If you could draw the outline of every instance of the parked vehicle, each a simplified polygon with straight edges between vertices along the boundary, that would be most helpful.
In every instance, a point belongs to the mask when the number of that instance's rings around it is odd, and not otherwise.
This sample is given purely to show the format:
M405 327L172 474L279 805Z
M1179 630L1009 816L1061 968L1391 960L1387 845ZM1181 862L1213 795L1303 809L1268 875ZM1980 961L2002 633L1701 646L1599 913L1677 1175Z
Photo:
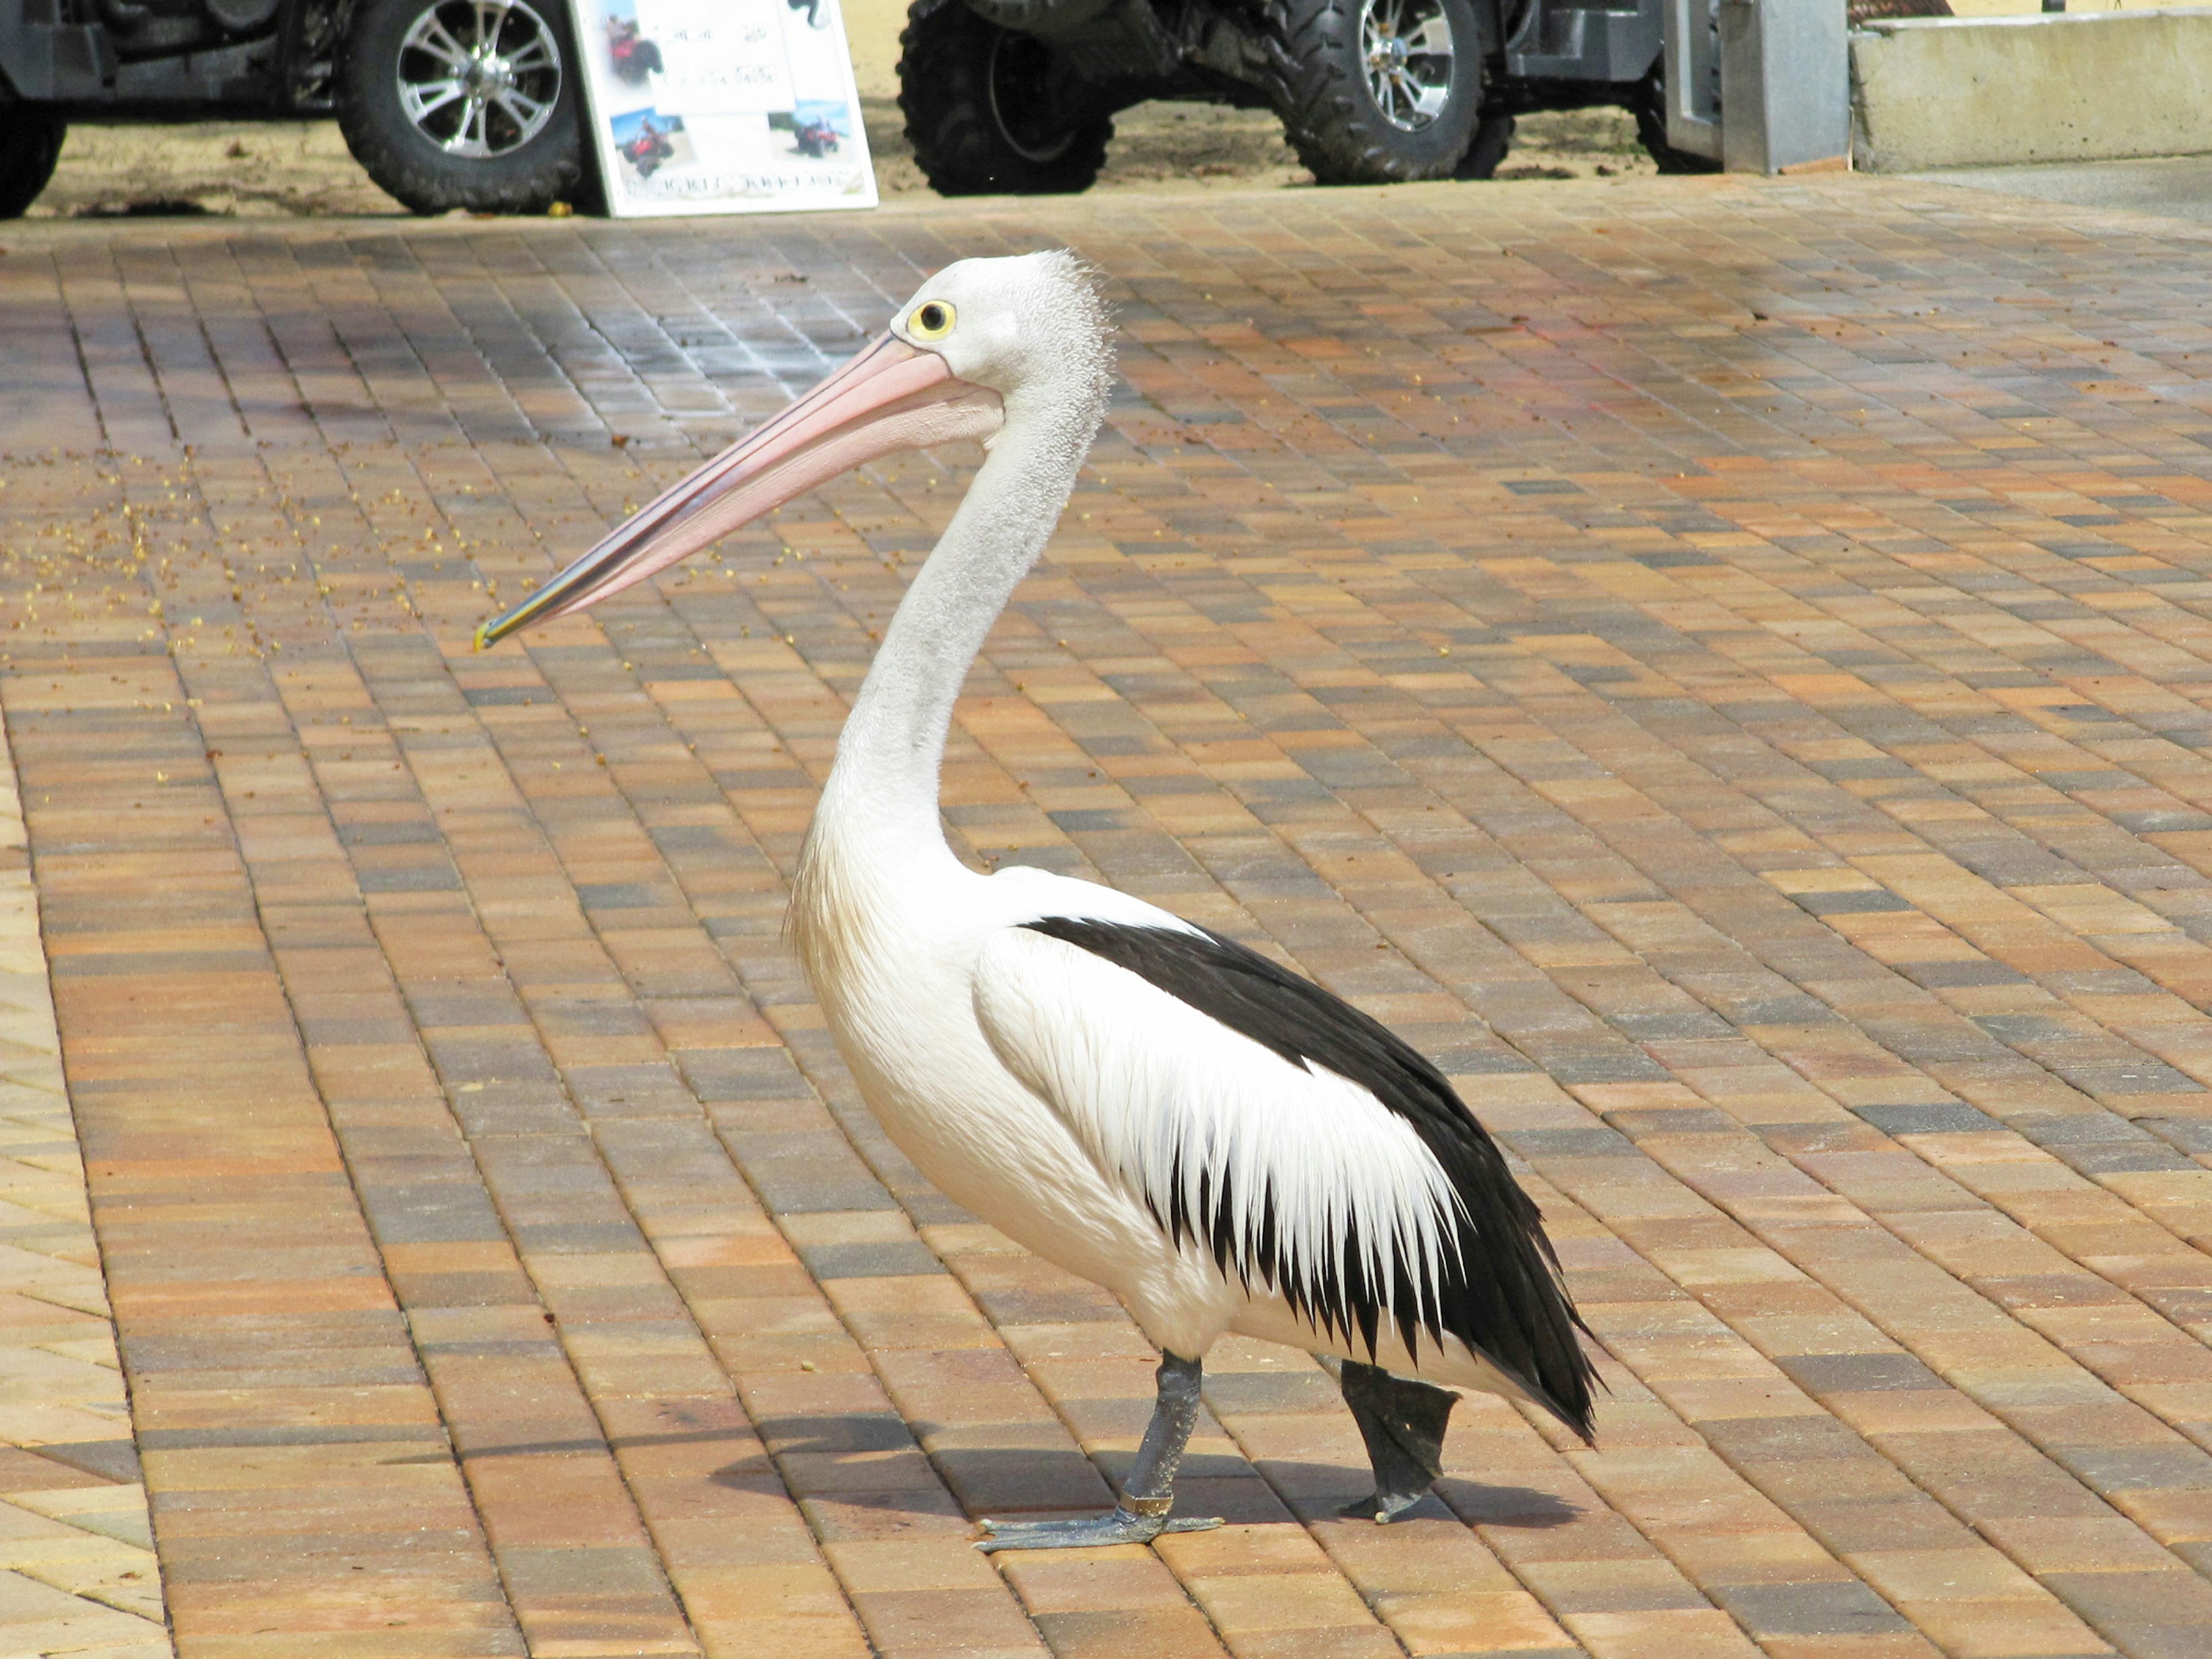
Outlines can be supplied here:
M1516 116L1540 110L1619 106L1635 115L1640 137L1664 171L1705 171L1713 162L1669 146L1662 82L1663 0L1613 0L1614 9L1565 0L915 0L902 38L900 100L918 164L941 194L1080 191L1097 176L1117 112L1149 99L1206 101L1275 110L1298 157L1322 184L1390 183L1443 177L1488 178L1509 149Z
M51 178L68 122L336 116L354 154L379 185L417 213L456 208L526 213L585 197L590 182L582 141L582 71L570 38L563 0L0 0L0 218L22 214Z
M1662 80L1662 0L1613 0L1613 9L1565 0L915 0L902 38L901 103L921 169L942 194L1072 191L1085 188L1100 171L1116 112L1152 98L1274 108L1300 158L1324 184L1489 176L1510 148L1516 116L1533 111L1613 105L1629 109L1662 170L1702 170L1713 163L1669 146ZM0 218L22 213L52 175L68 122L336 116L352 151L378 185L413 210L540 211L559 200L589 206L599 193L582 134L582 76L563 0L0 0ZM659 48L629 27L605 42L620 73L640 81L659 64ZM832 148L836 135L802 133L799 153ZM818 24L819 0L787 0Z

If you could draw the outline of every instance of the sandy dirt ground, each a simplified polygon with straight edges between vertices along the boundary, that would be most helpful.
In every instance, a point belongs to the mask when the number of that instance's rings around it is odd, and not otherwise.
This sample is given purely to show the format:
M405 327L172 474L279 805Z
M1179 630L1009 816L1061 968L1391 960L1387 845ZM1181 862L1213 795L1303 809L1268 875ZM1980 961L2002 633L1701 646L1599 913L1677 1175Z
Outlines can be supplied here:
M404 210L367 178L348 152L333 123L231 123L71 129L57 175L31 211L33 217L175 215L313 216L398 214ZM1224 187L1314 187L1269 113L1192 105L1150 103L1122 113L1098 190L1200 190ZM1653 171L1625 114L1596 111L1524 118L1500 179L1627 175ZM881 193L888 199L929 193L903 137L900 112L889 99L863 99L864 114Z

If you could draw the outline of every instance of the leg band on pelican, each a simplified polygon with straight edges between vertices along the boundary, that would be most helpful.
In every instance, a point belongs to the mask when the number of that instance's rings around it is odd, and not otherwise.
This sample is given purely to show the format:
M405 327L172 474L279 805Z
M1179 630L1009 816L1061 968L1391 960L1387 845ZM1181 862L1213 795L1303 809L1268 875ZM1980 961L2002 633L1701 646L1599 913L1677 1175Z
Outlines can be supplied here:
M1158 1372L1156 1405L1116 1508L1107 1516L1062 1521L979 1522L986 1535L975 1546L981 1551L1077 1547L1147 1542L1162 1534L1209 1529L1223 1525L1221 1518L1171 1518L1174 1480L1198 1416L1202 1372L1200 1361L1164 1353Z
M1442 1455L1448 1419L1458 1396L1449 1390L1419 1381L1399 1377L1381 1368L1346 1359L1338 1370L1340 1389L1368 1449L1376 1484L1373 1496L1345 1507L1343 1515L1386 1522L1418 1504L1442 1474Z

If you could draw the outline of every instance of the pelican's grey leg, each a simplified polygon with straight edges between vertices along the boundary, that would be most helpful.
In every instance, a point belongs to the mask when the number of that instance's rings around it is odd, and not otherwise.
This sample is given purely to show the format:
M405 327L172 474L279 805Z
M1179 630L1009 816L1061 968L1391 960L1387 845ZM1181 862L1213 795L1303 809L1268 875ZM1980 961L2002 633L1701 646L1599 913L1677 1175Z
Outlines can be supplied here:
M1369 1451L1377 1487L1373 1496L1345 1507L1343 1515L1387 1522L1418 1503L1441 1474L1442 1452L1448 1419L1458 1396L1454 1392L1416 1380L1399 1377L1378 1367L1346 1360L1338 1370L1340 1389Z
M1200 1410L1201 1362L1167 1353L1158 1369L1157 1402L1116 1509L1105 1516L1065 1521L979 1522L987 1535L975 1546L983 1551L1086 1547L1148 1541L1164 1533L1207 1529L1223 1525L1221 1518L1170 1518L1174 1480Z

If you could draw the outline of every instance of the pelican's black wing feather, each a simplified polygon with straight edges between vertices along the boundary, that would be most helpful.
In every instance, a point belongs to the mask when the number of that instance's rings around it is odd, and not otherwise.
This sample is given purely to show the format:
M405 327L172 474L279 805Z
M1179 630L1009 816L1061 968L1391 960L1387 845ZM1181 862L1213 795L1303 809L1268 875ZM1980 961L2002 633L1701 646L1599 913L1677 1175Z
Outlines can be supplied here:
M1437 1323L1492 1360L1585 1440L1590 1436L1592 1369L1574 1334L1581 1323L1559 1279L1557 1261L1535 1206L1514 1180L1495 1144L1437 1067L1381 1024L1330 993L1223 935L1052 915L1025 925L1124 969L1296 1066L1328 1070L1364 1088L1413 1128L1462 1200L1456 1260L1448 1263ZM1376 1304L1331 1307L1328 1297L1306 1297L1318 1318L1364 1328L1370 1350L1377 1319ZM1212 1216L1163 1218L1172 1226L1208 1238L1225 1269L1230 1243L1219 1231L1219 1208ZM1359 1302L1357 1289L1335 1288Z

